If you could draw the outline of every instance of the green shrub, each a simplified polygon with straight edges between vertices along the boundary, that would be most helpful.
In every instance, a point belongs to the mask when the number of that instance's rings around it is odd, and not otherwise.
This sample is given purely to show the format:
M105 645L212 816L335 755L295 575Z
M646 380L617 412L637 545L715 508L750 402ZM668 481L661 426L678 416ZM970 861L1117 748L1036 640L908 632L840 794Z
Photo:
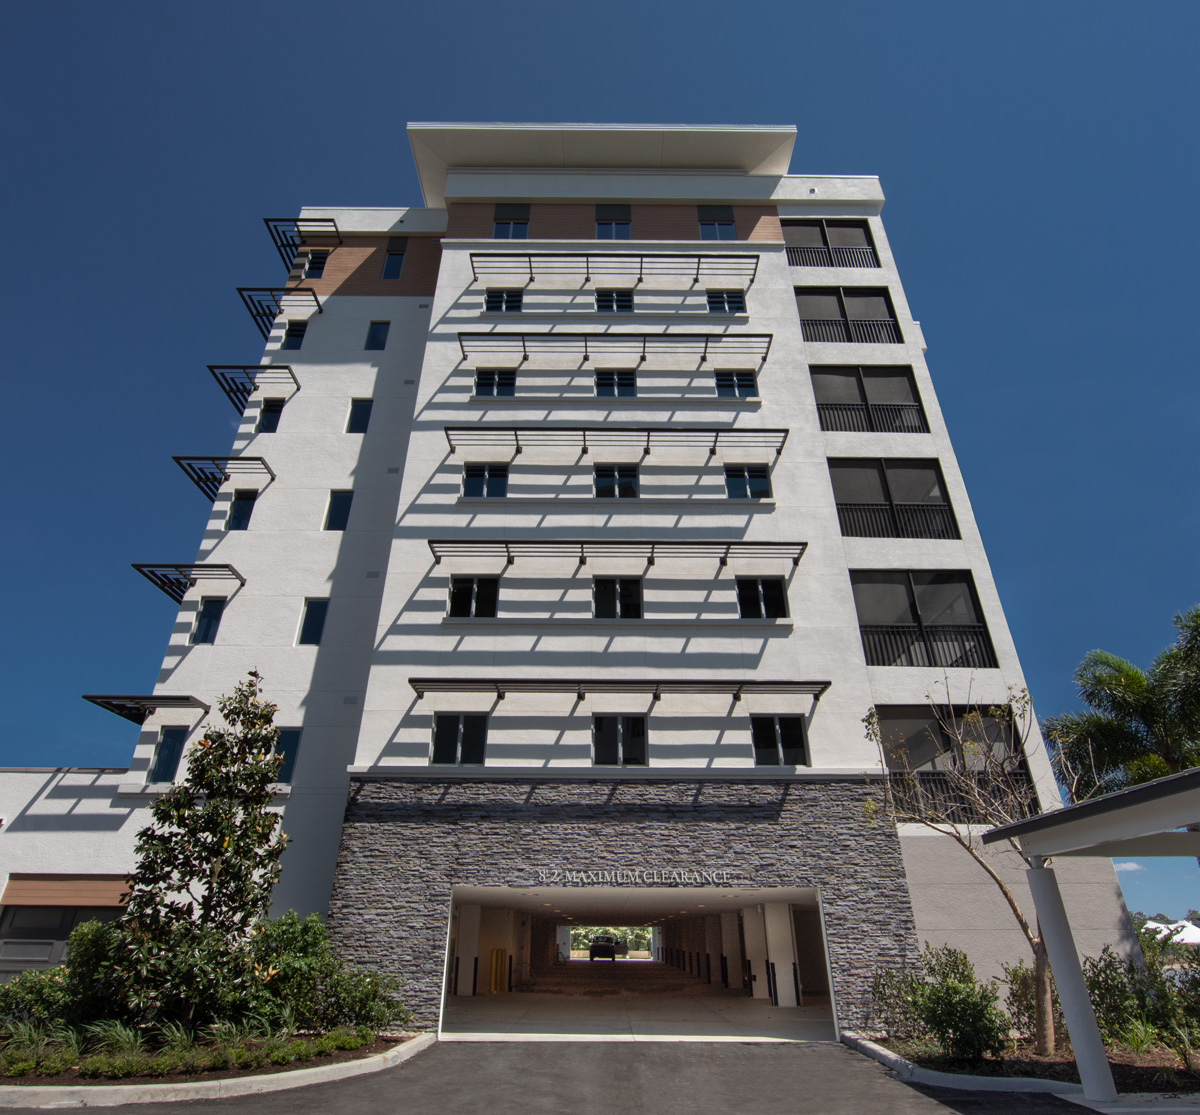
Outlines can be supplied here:
M972 971L971 983L943 980L926 987L921 997L921 1018L945 1051L953 1057L979 1061L985 1053L998 1053L1002 1047L1008 1027L1007 1019L997 1006L998 994L993 984L978 983Z
M145 1068L146 1074L153 1077L162 1077L180 1072L180 1058L178 1054L164 1050L151 1057Z
M67 972L63 965L45 970L31 970L19 973L6 983L0 985L0 1022L40 1022L44 1024L72 1020L73 1006L67 983Z
M1003 964L1004 977L1002 981L1009 986L1005 1003L1011 1027L1021 1038L1032 1039L1036 1034L1037 992L1035 969L1021 960L1016 965ZM1055 1035L1058 1042L1067 1041L1066 1025L1056 987L1051 977L1052 1014Z
M1098 957L1085 958L1083 965L1084 976L1100 1029L1106 1041L1118 1041L1131 1019L1142 1019L1161 1034L1171 1033L1177 1027L1196 1026L1200 1019L1194 1012L1200 1004L1200 970L1190 967L1174 972L1166 966L1175 960L1174 952L1160 942L1152 931L1143 930L1139 935L1142 942L1143 962L1117 954L1110 946L1106 946Z
M33 1059L16 1057L10 1058L5 1057L3 1064L3 1076L8 1077L18 1077L27 1075L33 1072L37 1064Z
M74 1058L67 1051L60 1049L55 1049L47 1053L37 1060L36 1073L40 1076L55 1076L67 1071L76 1063Z
M872 982L873 1017L887 1032L891 1037L903 1040L916 1040L928 1035L919 1010L920 996L924 986L924 981L919 971L908 968L884 968L876 970Z

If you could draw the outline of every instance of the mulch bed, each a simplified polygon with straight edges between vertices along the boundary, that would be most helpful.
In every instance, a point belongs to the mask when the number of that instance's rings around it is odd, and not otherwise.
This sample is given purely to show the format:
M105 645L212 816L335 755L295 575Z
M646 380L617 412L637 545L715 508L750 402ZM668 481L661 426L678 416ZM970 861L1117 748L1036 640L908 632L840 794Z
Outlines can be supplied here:
M980 1061L964 1061L948 1057L936 1045L901 1042L889 1039L873 1039L879 1044L921 1067L943 1072L987 1076L1029 1077L1079 1083L1079 1077L1070 1048L1049 1056L1036 1055L1032 1043L1018 1043L1015 1052L1007 1050L1001 1058L986 1057ZM1200 1092L1200 1072L1188 1072L1176 1052L1153 1046L1139 1055L1125 1049L1109 1050L1108 1057L1116 1087L1120 1093L1149 1092L1190 1093Z
M27 1075L19 1077L0 1077L0 1085L57 1086L117 1086L133 1084L147 1085L187 1083L284 1073L294 1070L357 1060L387 1052L398 1044L413 1039L414 1034L378 1037L371 1043L352 1050L340 1050L284 1065L268 1064L253 1068L231 1068L184 1074L180 1073L159 1076L137 1075L120 1078L82 1076L76 1068L51 1076Z

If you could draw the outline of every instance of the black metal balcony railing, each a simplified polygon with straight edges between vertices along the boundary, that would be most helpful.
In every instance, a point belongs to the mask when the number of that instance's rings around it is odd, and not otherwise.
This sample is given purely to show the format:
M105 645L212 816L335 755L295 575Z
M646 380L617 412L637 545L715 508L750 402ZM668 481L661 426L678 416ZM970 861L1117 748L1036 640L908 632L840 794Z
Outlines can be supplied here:
M847 247L823 247L789 246L786 250L788 264L794 266L877 268L879 263L873 248L869 246Z
M921 406L913 404L819 403L818 408L821 430L830 432L929 433Z
M835 319L802 319L802 332L805 340L811 342L856 343L874 344L879 343L896 344L903 343L898 323L891 319Z
M846 537L939 539L956 539L960 537L951 509L947 504L838 503L837 507L842 535Z
M884 666L958 668L995 668L997 663L985 626L981 624L963 625L936 625L897 624L893 625L862 625L860 629L867 665Z
M1025 770L1015 769L998 776L982 772L974 772L973 778L983 801L970 801L969 787L956 786L950 776L940 771L920 771L907 775L892 775L891 784L897 814L901 819L923 817L943 820L949 823L994 823L995 811L988 811L983 807L989 798L1006 811L1017 811L1030 816L1036 808L1036 796L1031 778Z

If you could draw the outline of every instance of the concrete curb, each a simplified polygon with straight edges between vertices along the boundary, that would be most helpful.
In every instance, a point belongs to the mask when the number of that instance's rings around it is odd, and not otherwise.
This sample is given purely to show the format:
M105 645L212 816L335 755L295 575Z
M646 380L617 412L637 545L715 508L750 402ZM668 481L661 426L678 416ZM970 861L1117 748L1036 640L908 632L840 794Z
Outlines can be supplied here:
M404 1062L436 1042L436 1033L423 1033L385 1052L363 1059L279 1073L190 1083L77 1086L0 1086L0 1108L57 1108L111 1107L120 1105L222 1098L281 1091L313 1084L339 1080L380 1071Z
M972 1091L1053 1093L1069 1099L1084 1098L1082 1085L1059 1081L1034 1078L982 1076L948 1073L922 1068L894 1053L849 1031L842 1031L841 1041L855 1051L874 1059L896 1073L900 1079L915 1083Z

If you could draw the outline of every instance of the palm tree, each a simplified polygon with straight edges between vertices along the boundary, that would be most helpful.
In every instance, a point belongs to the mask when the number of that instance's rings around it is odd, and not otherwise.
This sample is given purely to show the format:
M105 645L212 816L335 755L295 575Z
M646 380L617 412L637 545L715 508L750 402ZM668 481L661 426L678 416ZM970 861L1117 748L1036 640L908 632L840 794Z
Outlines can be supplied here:
M1071 799L1076 801L1111 792L1200 765L1200 605L1173 617L1178 634L1175 642L1157 655L1147 672L1104 650L1088 652L1074 675L1086 711L1050 717L1042 726L1057 775Z

